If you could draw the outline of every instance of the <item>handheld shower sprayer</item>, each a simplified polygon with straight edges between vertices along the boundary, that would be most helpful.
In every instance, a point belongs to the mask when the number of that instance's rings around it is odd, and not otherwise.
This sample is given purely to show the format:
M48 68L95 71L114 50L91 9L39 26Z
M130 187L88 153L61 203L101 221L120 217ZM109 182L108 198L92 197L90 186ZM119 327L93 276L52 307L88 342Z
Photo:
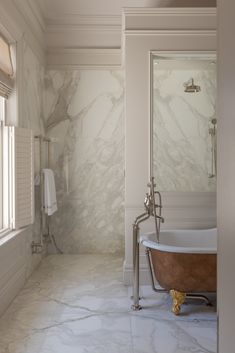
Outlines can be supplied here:
M151 177L151 179L149 183L148 182L148 186L150 189L149 193L146 194L145 200L144 202L145 208L149 216L153 216L155 221L155 225L157 240L157 242L159 242L160 228L161 223L164 223L164 219L161 215L162 206L162 202L161 195L159 191L155 191L156 184L154 182L154 177ZM156 202L156 195L158 199ZM157 213L157 209L159 210Z

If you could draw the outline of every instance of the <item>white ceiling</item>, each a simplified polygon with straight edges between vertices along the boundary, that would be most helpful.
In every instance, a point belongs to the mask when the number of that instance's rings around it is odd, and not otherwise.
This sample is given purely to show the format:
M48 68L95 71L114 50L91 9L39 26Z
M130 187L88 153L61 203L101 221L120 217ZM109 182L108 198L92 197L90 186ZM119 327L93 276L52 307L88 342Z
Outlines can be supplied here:
M216 0L32 0L39 3L45 18L51 18L60 17L64 15L82 15L86 16L107 15L115 15L120 16L123 7L209 7L216 6Z

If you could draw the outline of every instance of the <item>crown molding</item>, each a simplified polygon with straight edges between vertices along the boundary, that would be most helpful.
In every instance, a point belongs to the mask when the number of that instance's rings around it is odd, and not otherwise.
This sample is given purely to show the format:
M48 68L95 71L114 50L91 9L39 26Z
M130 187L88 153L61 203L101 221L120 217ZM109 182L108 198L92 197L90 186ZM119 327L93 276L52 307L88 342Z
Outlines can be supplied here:
M95 16L73 15L67 15L62 17L50 19L46 21L46 34L47 46L49 49L53 47L58 47L65 48L63 47L97 48L95 47L106 48L121 47L121 16L114 16L99 15Z
M121 27L122 16L116 15L87 15L71 14L67 14L63 16L46 18L46 25L49 26L54 26L52 25L61 26L59 25L67 26L74 25L83 26L81 25L90 26L116 26Z
M72 69L70 70L83 69L121 69L121 49L115 48L93 49L95 48L52 48L48 50L46 58L47 69L65 70Z
M55 33L63 31L63 32L76 31L93 31L108 32L112 31L115 32L119 32L121 36L121 26L117 25L107 24L103 25L97 24L60 24L56 23L54 24L50 24L46 26L46 32L49 33Z
M141 8L124 8L123 13L123 30L168 30L183 30L187 31L194 30L215 30L217 26L217 20L216 15L217 13L215 8Z
M177 8L171 7L164 8L136 7L124 7L123 10L123 14L128 15L138 16L139 15L150 15L148 16L154 15L152 16L161 15L178 15L182 16L193 15L216 15L217 11L216 8L212 7L187 7L189 8L181 7L182 8L178 7Z
M52 69L121 69L121 57L121 16L101 16L67 15L59 18L52 18L46 21L47 45L47 54L46 56L47 68Z
M176 36L180 35L187 36L199 36L197 35L204 36L216 36L216 30L206 30L208 31L202 30L192 30L188 31L182 30L126 30L125 32L125 36L148 36L152 35L157 36L155 35L164 36Z

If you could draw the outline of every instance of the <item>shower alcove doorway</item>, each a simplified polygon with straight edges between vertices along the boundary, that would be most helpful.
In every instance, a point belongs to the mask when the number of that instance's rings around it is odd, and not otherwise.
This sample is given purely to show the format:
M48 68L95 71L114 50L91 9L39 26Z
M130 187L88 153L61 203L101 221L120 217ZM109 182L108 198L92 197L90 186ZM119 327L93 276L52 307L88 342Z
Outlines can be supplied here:
M150 126L150 175L154 176L158 190L166 196L173 192L191 197L200 197L203 193L209 197L215 194L216 190L217 148L216 144L217 126L216 98L217 94L216 73L216 53L182 53L176 54L151 52L150 59L151 103Z

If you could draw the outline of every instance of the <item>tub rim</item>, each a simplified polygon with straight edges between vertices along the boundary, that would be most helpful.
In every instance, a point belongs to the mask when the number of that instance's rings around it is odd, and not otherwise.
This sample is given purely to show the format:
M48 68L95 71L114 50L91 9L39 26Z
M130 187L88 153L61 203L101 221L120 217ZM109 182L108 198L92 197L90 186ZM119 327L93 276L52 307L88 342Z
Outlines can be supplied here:
M217 247L198 247L180 246L170 245L158 243L149 238L156 234L154 233L156 232L149 232L142 234L139 241L141 244L147 248L153 249L165 252L181 253L190 254L217 254ZM196 232L211 231L212 233L213 229L217 234L217 228L210 228L206 229L165 229L161 231L161 233L168 232L174 232L174 231L186 233L187 231L190 232Z

